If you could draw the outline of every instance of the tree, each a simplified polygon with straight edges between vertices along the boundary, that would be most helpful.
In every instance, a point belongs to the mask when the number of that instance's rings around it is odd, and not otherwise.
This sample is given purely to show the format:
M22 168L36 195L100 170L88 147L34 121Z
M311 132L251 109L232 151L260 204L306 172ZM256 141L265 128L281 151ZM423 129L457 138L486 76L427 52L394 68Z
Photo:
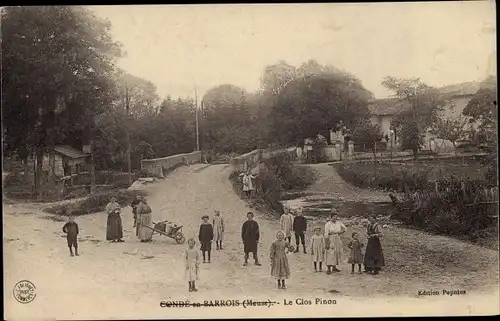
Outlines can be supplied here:
M120 55L120 46L111 39L109 22L99 19L89 10L82 7L58 6L56 7L10 7L2 9L2 83L4 84L2 96L2 107L6 138L8 142L8 151L21 150L26 147L35 149L37 156L37 166L35 183L37 191L41 191L42 158L47 146L52 158L54 145L71 136L89 137L93 129L93 118L104 110L116 97L113 79L114 69L113 60Z
M126 93L129 97L130 115L136 118L148 115L155 115L160 112L159 101L160 99L156 92L157 89L155 85L149 81L122 71L120 71L117 76L118 77L117 81L119 88L119 93L120 97L125 97Z
M207 91L203 98L204 107L206 115L203 121L204 130L203 137L205 144L204 149L227 153L232 152L245 153L251 148L252 142L252 135L249 134L249 129L252 125L247 95L244 89L231 85L222 85L213 88Z
M264 71L263 75L261 78L261 88L263 92L271 93L273 95L278 95L283 88L291 81L297 78L297 71L295 67L288 64L284 61L280 61L276 64L267 66Z
M378 124L372 124L369 119L364 119L357 124L352 131L352 140L358 144L363 144L372 150L373 154L375 159L376 155L376 143L380 141L383 137L383 135Z
M358 80L345 74L323 74L294 79L281 91L270 113L272 131L271 135L275 141L284 144L292 144L309 137L314 137L318 133L332 129L336 129L341 122L351 128L356 120L368 114L368 101L373 95L364 88Z
M425 134L429 128L430 129L437 119L440 112L445 104L444 100L440 97L438 90L425 84L418 78L411 78L407 79L401 78L396 78L388 76L383 79L382 84L390 90L394 92L397 97L405 102L409 108L401 111L391 122L391 126L395 129L402 141L402 149L411 149L415 158L418 159L419 150L423 146Z
M434 134L438 138L447 140L451 142L456 151L456 142L462 139L465 139L468 135L466 128L468 121L465 117L461 116L455 118L438 118L434 123L430 133Z
M496 140L496 128L498 123L497 108L497 86L495 77L491 76L482 82L479 89L465 107L462 113L470 119L470 122L478 124L478 131L483 140L490 144L494 145Z

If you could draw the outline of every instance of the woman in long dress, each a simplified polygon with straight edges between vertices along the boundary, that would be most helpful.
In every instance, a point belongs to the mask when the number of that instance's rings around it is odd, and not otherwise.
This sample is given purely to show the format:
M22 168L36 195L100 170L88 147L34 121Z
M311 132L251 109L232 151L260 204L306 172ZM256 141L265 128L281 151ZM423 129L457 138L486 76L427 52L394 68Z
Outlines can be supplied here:
M216 243L216 247L217 251L222 249L222 245L224 230L224 221L219 211L216 210L215 213L213 220L213 226L214 240Z
M326 274L330 274L333 272L341 272L335 267L342 263L343 251L343 246L340 235L344 233L347 229L345 225L338 220L337 214L334 209L330 215L330 220L325 225L325 238L327 238L326 263L328 269Z
M152 241L152 237L153 231L149 228L152 223L152 214L151 207L147 203L147 201L144 197L137 206L137 210L136 211L138 219L139 230L138 231L138 236L141 242L147 242Z
M284 232L279 230L276 234L276 240L272 244L270 250L271 274L274 277L278 280L278 288L286 289L285 279L288 279L290 275L290 269L286 253L286 249L293 252L293 248L289 242L284 241Z
M106 206L106 212L108 215L107 220L106 239L113 242L125 242L122 240L123 236L123 232L122 221L120 215L121 209L120 205L116 201L116 197L112 196L109 202Z
M376 221L376 217L372 216L370 219L370 223L367 227L367 233L368 239L364 259L364 264L366 272L372 274L378 274L381 269L385 264L384 256L380 240L380 238L382 235L379 225Z

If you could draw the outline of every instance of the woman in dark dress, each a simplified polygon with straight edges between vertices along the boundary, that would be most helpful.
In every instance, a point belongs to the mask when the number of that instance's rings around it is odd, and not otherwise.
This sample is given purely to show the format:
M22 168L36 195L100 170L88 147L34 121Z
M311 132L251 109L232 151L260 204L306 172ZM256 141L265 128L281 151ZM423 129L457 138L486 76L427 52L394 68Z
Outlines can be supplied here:
M376 217L372 216L370 219L370 223L367 227L367 232L368 240L365 253L364 260L365 272L372 274L378 274L381 269L385 264L381 243L379 239L382 235L379 225L376 221Z
M113 196L110 201L106 206L106 213L108 214L106 235L106 239L115 242L125 242L121 239L123 238L123 234L122 221L120 215L121 210L121 206L116 202L116 198Z

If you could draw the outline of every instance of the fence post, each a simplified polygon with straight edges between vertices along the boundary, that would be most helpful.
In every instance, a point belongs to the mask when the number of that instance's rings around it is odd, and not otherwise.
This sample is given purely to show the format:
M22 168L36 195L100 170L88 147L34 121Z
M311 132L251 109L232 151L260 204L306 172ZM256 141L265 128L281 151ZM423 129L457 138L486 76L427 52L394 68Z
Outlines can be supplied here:
M435 192L438 193L439 193L438 183L437 179L434 183L435 183Z
M466 199L466 191L465 184L462 180L461 183L461 187L464 200Z

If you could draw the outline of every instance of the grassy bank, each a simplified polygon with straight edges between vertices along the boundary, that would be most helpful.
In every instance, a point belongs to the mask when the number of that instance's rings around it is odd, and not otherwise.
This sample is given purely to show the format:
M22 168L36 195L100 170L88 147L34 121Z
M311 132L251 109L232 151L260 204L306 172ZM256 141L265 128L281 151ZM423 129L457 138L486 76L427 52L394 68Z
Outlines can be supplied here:
M483 192L490 191L491 186L490 182L484 179L488 169L480 160L468 158L464 163L462 159L452 159L438 163L433 161L419 162L412 162L401 164L373 163L363 164L342 164L336 166L336 170L345 181L362 188L372 188L403 193L398 205L399 209L394 216L408 227L424 230L431 233L448 236L471 242L492 248L498 248L498 202ZM437 182L438 190L433 181Z
M287 155L279 155L266 160L259 166L259 174L254 181L256 189L255 193L251 199L246 199L243 193L243 184L240 175L241 171L234 171L229 178L233 185L234 190L241 198L246 200L252 207L259 211L266 211L278 215L283 214L283 208L280 199L283 192L304 190L316 180L313 171L308 167L294 167Z

